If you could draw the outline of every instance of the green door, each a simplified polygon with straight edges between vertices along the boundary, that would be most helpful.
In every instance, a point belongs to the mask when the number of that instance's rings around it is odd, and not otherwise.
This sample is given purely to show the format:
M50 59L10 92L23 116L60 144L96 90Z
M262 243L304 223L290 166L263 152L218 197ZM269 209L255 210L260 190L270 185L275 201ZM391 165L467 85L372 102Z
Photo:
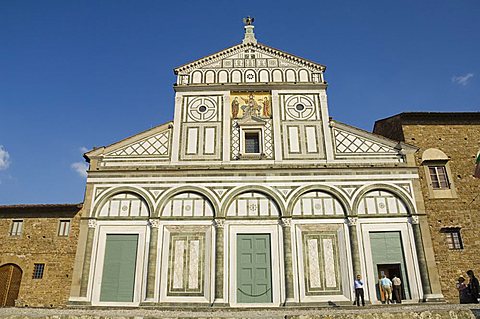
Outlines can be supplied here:
M109 302L133 302L134 290L137 250L138 238L138 234L107 234L106 238L104 262L100 297L100 301Z
M237 303L268 303L272 302L271 258L270 249L270 234L237 234Z

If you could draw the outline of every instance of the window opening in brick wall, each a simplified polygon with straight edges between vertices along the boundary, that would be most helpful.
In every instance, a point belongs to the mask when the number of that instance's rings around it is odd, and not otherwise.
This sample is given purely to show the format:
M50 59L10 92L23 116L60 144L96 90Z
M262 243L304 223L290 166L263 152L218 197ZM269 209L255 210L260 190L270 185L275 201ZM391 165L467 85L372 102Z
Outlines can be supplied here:
M43 277L44 272L45 264L41 263L43 264L38 263L40 264L35 263L37 264L34 264L34 269L32 278L35 279L42 279Z
M450 186L447 175L445 166L429 166L429 171L432 183L432 187L435 189L446 189L450 188Z
M58 236L65 236L65 237L69 235L70 227L70 220L61 220L60 219L59 224Z
M463 248L463 243L461 238L460 229L461 228L443 228L442 227L441 232L445 234L446 243L447 243L449 249L454 250L464 249Z
M12 224L10 231L10 236L19 236L22 234L23 228L23 220L14 220L13 219Z

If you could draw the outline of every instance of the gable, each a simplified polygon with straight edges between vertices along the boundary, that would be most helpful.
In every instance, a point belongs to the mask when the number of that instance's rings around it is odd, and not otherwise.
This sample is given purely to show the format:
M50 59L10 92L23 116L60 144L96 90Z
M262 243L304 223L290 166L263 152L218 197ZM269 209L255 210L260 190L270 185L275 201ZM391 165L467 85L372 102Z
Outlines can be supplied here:
M248 43L235 46L174 69L178 77L178 85L204 84L251 83L263 83L278 82L282 83L289 82L294 83L298 82L307 83L323 83L323 73L325 70L325 66L298 57L262 44L254 43Z

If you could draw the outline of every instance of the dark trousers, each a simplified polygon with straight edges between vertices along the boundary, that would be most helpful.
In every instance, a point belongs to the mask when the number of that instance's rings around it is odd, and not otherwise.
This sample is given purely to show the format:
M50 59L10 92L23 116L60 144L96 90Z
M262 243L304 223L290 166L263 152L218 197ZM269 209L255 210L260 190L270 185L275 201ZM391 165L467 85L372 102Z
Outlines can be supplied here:
M401 303L402 297L401 289L401 285L393 285L393 293L395 300L396 303Z
M363 288L355 288L355 299L357 306L360 306L360 297L362 301L362 306L365 306L364 296L364 292Z

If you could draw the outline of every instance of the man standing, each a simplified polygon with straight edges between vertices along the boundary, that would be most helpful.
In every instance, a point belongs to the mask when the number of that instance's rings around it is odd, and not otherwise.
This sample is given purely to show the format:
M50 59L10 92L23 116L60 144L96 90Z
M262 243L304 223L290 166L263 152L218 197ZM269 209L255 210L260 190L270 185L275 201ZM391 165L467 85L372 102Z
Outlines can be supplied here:
M401 283L402 283L400 279L394 275L392 279L393 287L393 293L395 300L396 303L401 303L402 298L401 287Z
M354 280L355 296L355 301L357 306L360 306L360 297L362 301L362 306L365 306L364 295L364 284L362 280L361 281L361 276L362 275L358 274L355 281Z
M382 280L381 278L380 283L384 292L385 292L386 303L389 304L389 303L393 303L392 298L392 283L390 279L385 276L387 275L382 275Z

